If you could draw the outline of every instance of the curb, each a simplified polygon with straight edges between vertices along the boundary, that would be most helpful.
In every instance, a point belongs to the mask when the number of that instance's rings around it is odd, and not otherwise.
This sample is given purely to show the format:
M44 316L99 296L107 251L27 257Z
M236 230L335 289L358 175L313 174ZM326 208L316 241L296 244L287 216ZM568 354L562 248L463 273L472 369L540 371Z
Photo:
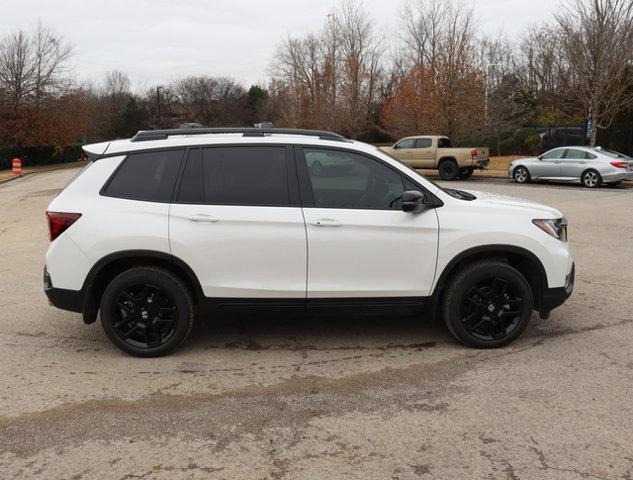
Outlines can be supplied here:
M34 174L50 172L51 171L74 168L76 167L58 166L59 167L54 167L33 171L25 172L21 174L11 176L0 180L0 185L10 182L19 178L22 178L26 176ZM61 164L59 165L68 165L66 164Z

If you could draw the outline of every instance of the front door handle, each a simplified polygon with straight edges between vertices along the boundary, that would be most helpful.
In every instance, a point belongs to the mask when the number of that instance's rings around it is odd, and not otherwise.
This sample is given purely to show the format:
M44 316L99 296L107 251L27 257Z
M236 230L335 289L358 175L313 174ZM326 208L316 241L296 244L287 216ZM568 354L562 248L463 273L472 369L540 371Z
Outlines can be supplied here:
M211 215L205 214L193 214L189 216L188 215L187 219L192 222L199 223L215 223L219 221L219 219L218 218Z
M343 224L333 219L323 218L322 219L318 219L312 222L312 225L319 227L339 227Z

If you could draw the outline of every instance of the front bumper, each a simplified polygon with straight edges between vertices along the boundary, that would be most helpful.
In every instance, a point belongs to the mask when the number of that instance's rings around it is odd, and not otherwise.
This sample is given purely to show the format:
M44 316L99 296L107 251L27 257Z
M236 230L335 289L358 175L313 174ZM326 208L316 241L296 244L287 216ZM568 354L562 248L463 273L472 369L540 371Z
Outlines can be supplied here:
M44 291L49 300L50 304L60 309L80 313L83 311L84 295L83 291L79 290L79 291L59 288L55 288L52 283L50 276L45 266L43 279L44 283Z
M541 318L547 318L552 310L563 304L571 295L574 289L575 277L575 264L573 264L570 272L566 277L565 287L551 288L545 289L542 296L539 308Z

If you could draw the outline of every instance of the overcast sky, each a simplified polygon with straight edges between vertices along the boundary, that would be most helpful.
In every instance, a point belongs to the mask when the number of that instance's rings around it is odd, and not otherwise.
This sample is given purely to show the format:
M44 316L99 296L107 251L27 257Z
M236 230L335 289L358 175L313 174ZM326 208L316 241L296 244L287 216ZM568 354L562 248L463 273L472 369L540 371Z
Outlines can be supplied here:
M192 74L224 75L232 77L247 85L264 81L275 46L284 37L318 30L329 12L338 4L337 0L235 0L231 1L185 0L0 0L0 36L21 27L28 29L40 21L65 37L74 48L73 62L77 75L82 79L99 81L107 71L118 69L127 72L136 88L140 89ZM527 26L541 22L551 14L557 2L552 0L471 0L470 5L475 9L477 29L488 34L502 33L512 39L518 39ZM363 0L368 12L376 19L378 27L392 36L397 28L402 8L402 0Z

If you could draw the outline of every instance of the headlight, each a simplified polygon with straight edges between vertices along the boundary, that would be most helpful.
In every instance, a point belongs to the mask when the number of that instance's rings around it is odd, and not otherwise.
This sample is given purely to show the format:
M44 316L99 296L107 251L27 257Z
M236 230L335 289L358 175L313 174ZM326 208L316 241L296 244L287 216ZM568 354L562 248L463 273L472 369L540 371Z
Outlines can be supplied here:
M567 227L568 223L565 217L557 219L533 219L532 223L551 236L562 241L567 241Z

